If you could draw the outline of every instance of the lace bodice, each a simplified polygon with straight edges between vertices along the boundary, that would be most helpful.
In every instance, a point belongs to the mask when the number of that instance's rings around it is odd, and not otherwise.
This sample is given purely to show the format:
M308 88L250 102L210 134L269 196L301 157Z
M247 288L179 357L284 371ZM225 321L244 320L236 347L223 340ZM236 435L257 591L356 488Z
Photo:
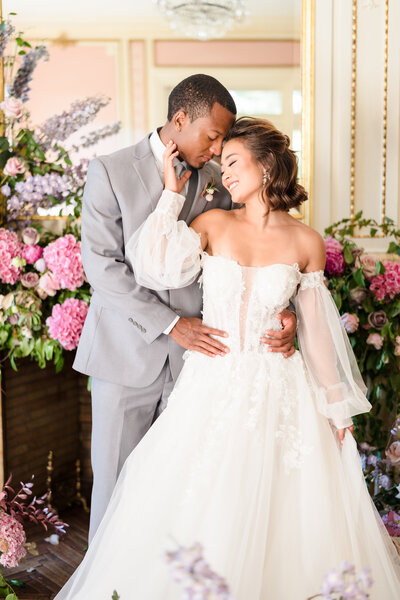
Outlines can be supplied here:
M248 351L266 352L266 345L260 342L260 338L266 329L276 330L281 329L281 322L276 316L280 311L287 307L299 284L301 275L296 265L276 264L264 267L245 267L228 258L220 256L211 256L205 253L202 258L203 274L202 278L203 292L203 322L212 327L226 331L230 336L222 341L230 347L231 352Z
M316 394L320 411L339 427L351 424L350 416L370 410L371 406L365 397L366 389L337 309L329 292L324 283L323 271L301 274L297 265L277 264L260 267L243 267L233 260L222 256L210 256L202 251L200 236L183 221L177 220L184 201L183 196L164 190L156 209L130 239L126 248L126 255L132 264L136 280L141 285L156 290L184 287L195 281L202 269L203 299L203 320L206 325L228 332L229 338L223 338L223 343L230 347L231 355L252 352L268 357L268 347L260 341L266 329L279 330L282 326L277 314L287 306L292 297L296 311L300 351Z

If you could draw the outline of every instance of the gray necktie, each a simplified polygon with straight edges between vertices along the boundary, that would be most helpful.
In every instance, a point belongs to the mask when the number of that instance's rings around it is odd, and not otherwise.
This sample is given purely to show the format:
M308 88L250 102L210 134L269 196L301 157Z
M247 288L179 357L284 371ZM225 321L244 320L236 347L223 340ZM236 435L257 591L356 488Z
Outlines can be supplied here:
M197 169L189 167L192 172L192 174L189 179L188 186L188 190L185 202L179 215L178 219L186 221L188 217L192 207L195 197L197 189L198 179L198 173Z

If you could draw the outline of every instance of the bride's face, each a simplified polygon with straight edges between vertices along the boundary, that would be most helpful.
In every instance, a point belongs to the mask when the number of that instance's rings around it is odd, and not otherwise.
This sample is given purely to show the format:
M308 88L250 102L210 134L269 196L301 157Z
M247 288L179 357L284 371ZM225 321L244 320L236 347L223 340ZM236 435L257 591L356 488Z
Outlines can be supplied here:
M222 151L221 168L222 182L225 188L230 192L232 199L235 203L244 203L252 196L259 196L262 188L262 183L263 173L261 165L243 143L237 139L233 139L226 143Z

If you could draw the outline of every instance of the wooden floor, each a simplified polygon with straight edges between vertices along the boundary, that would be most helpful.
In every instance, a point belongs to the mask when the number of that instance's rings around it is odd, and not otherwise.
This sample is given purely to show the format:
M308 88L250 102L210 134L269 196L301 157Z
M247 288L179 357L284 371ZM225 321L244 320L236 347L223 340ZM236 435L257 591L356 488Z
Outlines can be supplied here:
M87 539L89 516L82 508L77 507L63 512L62 517L70 526L58 545L53 545L44 541L52 532L46 533L42 527L29 525L26 529L28 542L36 542L39 555L34 557L30 554L14 569L2 569L4 576L9 579L21 581L26 585L22 588L13 586L19 600L51 600L60 589L80 563L84 555L87 544Z

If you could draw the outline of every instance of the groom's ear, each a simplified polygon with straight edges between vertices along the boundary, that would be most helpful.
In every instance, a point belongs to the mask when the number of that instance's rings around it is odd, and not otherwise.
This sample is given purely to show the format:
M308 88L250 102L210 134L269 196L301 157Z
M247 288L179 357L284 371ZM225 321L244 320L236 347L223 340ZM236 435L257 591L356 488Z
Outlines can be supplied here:
M187 122L189 118L187 114L184 110L178 110L174 115L172 119L173 124L177 131L180 132L183 128Z

